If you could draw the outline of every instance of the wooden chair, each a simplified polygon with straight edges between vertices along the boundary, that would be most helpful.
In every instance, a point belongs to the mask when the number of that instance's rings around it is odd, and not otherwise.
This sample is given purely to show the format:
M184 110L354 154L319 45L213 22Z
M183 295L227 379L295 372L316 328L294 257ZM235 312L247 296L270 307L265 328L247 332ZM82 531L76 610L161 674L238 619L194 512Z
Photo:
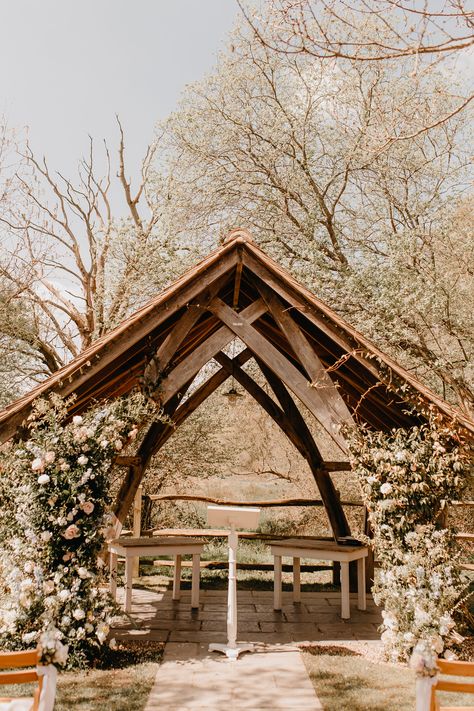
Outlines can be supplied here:
M39 666L39 650L30 651L10 652L0 652L0 669L5 670L0 672L0 684L6 684L13 685L33 682L37 684L32 697L0 697L0 711L52 711L55 697L57 672L53 665Z
M438 677L432 687L431 692L431 698L430 711L474 711L474 705L470 706L455 707L451 706L440 706L436 696L436 691L443 691L474 694L474 682L466 681L453 681L442 679ZM438 659L437 662L440 674L461 677L474 677L474 662L449 661Z

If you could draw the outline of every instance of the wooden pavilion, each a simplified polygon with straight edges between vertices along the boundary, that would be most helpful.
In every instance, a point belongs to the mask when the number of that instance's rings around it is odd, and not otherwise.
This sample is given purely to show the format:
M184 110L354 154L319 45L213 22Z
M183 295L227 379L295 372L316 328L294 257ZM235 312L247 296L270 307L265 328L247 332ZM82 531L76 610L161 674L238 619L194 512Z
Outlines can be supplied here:
M232 376L273 419L309 464L335 537L351 535L347 519L330 473L350 469L343 432L345 424L358 421L378 430L411 426L424 421L427 408L433 406L446 417L456 419L470 434L474 434L474 422L458 412L360 334L257 247L244 230L234 230L220 247L116 328L98 340L73 361L0 413L0 444L16 434L31 411L33 399L51 392L76 396L69 409L69 416L80 414L92 404L128 393L142 383L153 383L154 396L174 423L153 422L133 456L118 458L117 463L127 468L115 506L119 532L151 459L179 427L223 382ZM301 402L340 451L340 461L325 462L299 406ZM242 367L254 358L274 396L270 396ZM201 369L213 358L221 368L206 380L192 385ZM246 346L232 359L223 351L236 338Z

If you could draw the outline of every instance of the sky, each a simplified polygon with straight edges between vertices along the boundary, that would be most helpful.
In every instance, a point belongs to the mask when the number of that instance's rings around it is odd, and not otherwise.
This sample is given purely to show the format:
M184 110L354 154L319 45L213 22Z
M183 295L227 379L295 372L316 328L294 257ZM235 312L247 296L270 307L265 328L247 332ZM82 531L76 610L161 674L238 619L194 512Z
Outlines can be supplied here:
M3 4L0 35L0 115L4 114L10 126L17 129L27 126L30 143L36 153L47 157L50 166L70 176L74 174L78 160L88 149L88 135L116 146L117 130L114 114L119 114L126 133L126 149L130 167L137 165L152 135L156 121L165 118L175 107L185 85L199 79L211 70L239 11L235 0L79 0L15 0Z

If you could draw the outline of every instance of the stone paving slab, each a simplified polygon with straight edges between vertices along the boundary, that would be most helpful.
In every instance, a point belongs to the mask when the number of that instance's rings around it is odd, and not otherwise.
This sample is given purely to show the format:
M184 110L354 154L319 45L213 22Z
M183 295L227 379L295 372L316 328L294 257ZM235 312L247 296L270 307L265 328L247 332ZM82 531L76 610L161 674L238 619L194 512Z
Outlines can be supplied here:
M239 660L233 662L216 653L208 653L207 646L194 643L170 643L166 645L164 659L158 670L145 711L194 711L198 709L209 711L219 711L236 708L248 711L263 711L273 709L320 711L323 707L317 698L297 648L280 646L269 649L262 648L251 654L242 655Z
M368 595L366 611L359 611L356 607L357 596L351 596L351 620L340 619L340 593L302 593L301 603L293 603L289 592L280 611L273 611L273 591L238 591L238 630L250 640L269 644L293 642L306 642L326 640L379 640L378 627L381 621L380 611ZM190 607L190 596L184 591L180 601L172 601L171 591L158 592L138 587L133 592L133 602L131 614L123 617L112 632L117 638L149 639L189 643L196 642L203 643L225 641L227 609L227 595L225 590L201 591L200 609L194 611ZM119 590L119 602L123 597L123 591Z

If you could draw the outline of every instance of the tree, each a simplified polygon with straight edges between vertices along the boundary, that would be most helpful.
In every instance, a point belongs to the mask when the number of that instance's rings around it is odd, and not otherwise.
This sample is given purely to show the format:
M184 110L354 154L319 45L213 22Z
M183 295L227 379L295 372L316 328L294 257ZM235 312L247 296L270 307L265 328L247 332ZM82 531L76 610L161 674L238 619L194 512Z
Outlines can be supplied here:
M474 42L474 14L464 0L449 0L441 4L435 0L419 3L408 0L351 0L267 0L263 14L242 0L237 1L257 40L274 51L289 54L305 54L320 60L335 59L339 61L384 62L394 63L401 59L410 58L409 71L422 74L441 63L452 69L460 61L469 61L469 52ZM417 131L424 131L446 120L471 104L474 97L472 88L466 87L458 95L456 103L447 110L443 108L431 117L431 123L419 124ZM413 133L392 136L392 140L408 139Z
M400 59L396 67L374 62L323 60L310 55L275 52L246 30L238 30L231 39L230 51L223 55L214 74L188 89L179 108L163 127L168 162L159 166L158 176L173 174L173 191L168 218L173 232L218 237L234 226L250 227L256 239L336 309L464 408L472 408L473 385L468 363L474 337L461 287L468 265L462 259L462 242L453 233L452 220L467 183L468 142L465 111L409 140L390 142L392 134L412 132L421 121L425 126L437 112L455 105L446 76L432 67L429 73L409 75L407 60ZM441 285L438 266L446 261L445 240L457 241L458 268L463 275ZM448 289L445 305L456 303L461 312L437 325L443 289ZM426 290L414 316L411 294L415 274L418 290ZM389 288L379 289L384 274L397 298L388 310ZM448 357L442 354L455 343L457 349Z
M4 204L0 217L3 227L0 274L10 293L10 303L15 304L20 297L29 312L23 328L13 334L9 328L9 319L2 321L2 338L27 350L32 380L42 379L53 372L124 318L131 311L160 289L174 273L174 240L160 227L165 203L160 192L150 190L149 173L157 144L150 144L141 165L138 186L134 189L127 174L124 133L119 122L117 186L113 184L111 157L106 143L103 149L104 170L97 166L97 151L91 138L88 156L80 161L76 181L51 171L45 159L39 160L28 144L18 149L22 162L7 183L12 197ZM181 254L180 272L185 257ZM113 206L121 198L120 208Z

